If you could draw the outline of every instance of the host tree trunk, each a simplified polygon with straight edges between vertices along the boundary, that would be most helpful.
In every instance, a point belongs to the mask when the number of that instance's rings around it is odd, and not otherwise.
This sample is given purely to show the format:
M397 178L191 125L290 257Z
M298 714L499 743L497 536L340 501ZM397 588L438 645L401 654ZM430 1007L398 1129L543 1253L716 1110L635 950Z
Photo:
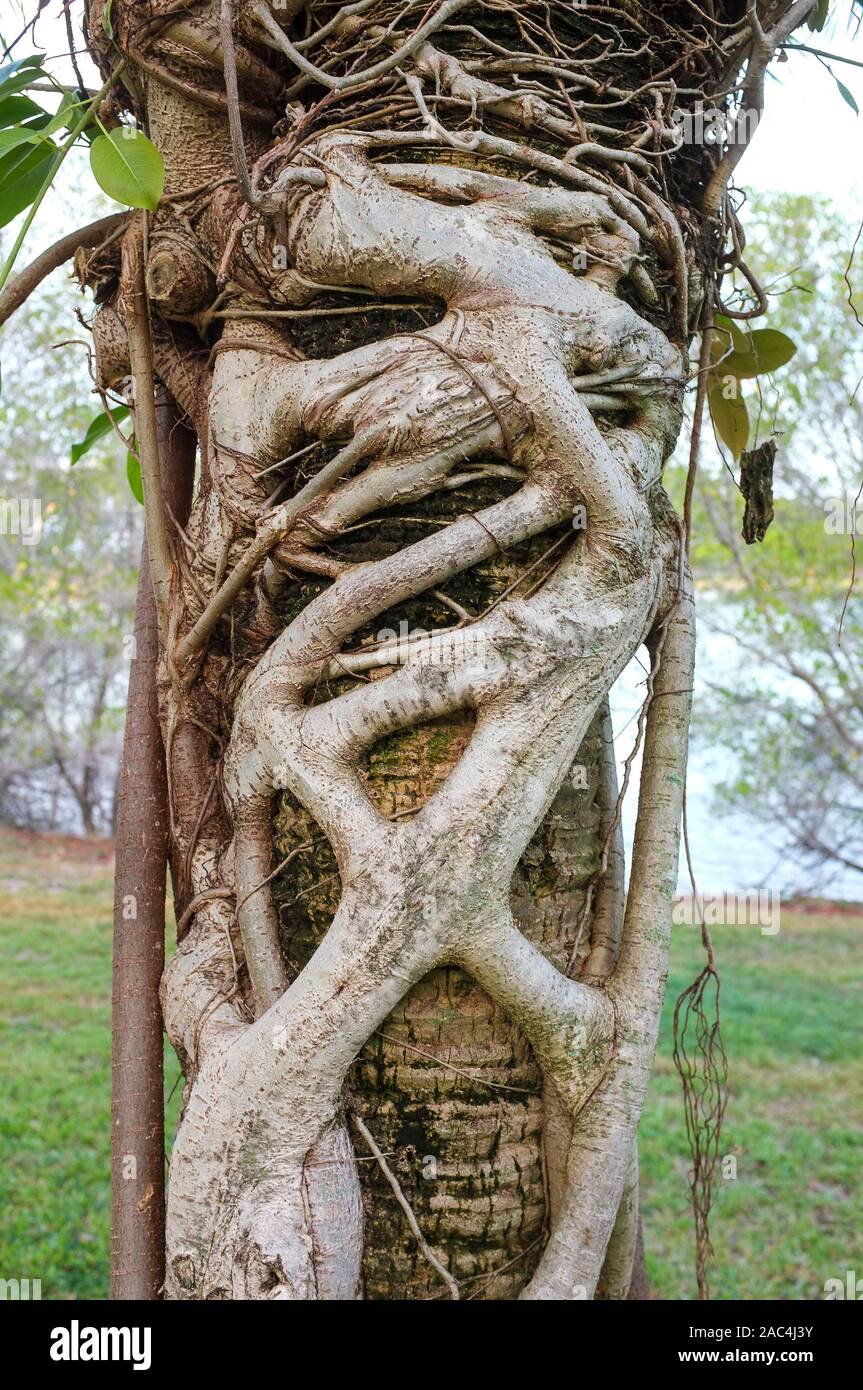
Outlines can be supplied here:
M630 1287L638 1224L637 1128L652 1063L663 996L695 646L684 530L661 485L681 423L691 333L712 310L714 274L733 220L724 191L736 158L685 142L678 117L724 91L746 58L756 81L776 43L811 6L708 6L400 0L150 3L93 0L88 41L106 76L126 59L103 120L134 115L164 156L168 182L159 208L81 264L101 306L94 327L101 384L126 387L134 404L161 657L158 680L179 943L161 981L164 1023L187 1077L168 1181L165 1296L178 1299L623 1298ZM640 646L649 652L638 823L625 905L607 691ZM169 390L199 438L200 464L189 518L165 504L153 382Z

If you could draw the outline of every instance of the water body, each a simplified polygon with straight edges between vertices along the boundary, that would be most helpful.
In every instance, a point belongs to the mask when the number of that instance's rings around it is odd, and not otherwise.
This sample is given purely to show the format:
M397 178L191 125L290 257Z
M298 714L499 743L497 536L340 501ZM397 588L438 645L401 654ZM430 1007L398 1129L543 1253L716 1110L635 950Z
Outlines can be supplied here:
M687 822L696 884L700 894L744 893L763 886L781 893L793 885L794 890L851 901L863 901L863 881L860 874L841 868L831 873L828 886L814 881L810 868L783 845L781 832L742 814L717 814L714 803L715 789L734 770L723 754L696 746L691 750L687 783ZM643 649L624 671L610 694L619 780L623 774L623 764L635 741L638 712L644 699L648 664ZM627 858L630 863L642 754L635 760L622 816ZM701 629L699 633L699 662L702 673L723 656L724 640ZM677 888L687 894L692 890L682 847ZM695 700L699 692L699 675L696 671Z

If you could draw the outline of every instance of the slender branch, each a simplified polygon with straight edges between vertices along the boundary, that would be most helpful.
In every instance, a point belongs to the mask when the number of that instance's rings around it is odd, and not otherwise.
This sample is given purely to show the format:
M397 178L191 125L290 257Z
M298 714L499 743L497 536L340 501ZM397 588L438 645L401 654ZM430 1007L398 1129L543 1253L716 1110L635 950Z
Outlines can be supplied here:
M141 467L149 560L162 638L167 636L171 577L174 564L173 550L167 527L161 480L155 401L155 386L143 252L143 239L146 213L138 212L124 241L123 252L123 304L130 352L135 428Z
M692 535L692 516L695 486L698 469L701 435L705 403L707 396L707 386L713 330L714 312L711 302L706 302L702 323L697 384L691 431L683 510L686 551L689 555Z
M223 54L223 62L231 145L235 169L242 194L247 203L254 207L257 201L251 187L250 178L241 121L236 58L233 31L236 4L234 0L221 0L219 25Z
M142 554L135 613L135 655L130 666L126 721L118 781L114 900L112 1043L112 1183L111 1290L113 1298L154 1300L159 1296L164 1274L163 1028L158 993L164 960L166 867L168 855L169 817L164 749L155 706L159 643L154 595L145 543ZM158 412L159 446L174 505L185 514L189 507L196 438L181 424L175 407L168 401Z
M181 665L202 648L217 623L246 585L260 563L296 523L304 507L324 493L360 459L369 447L369 439L365 435L358 436L316 474L290 501L279 508L248 548L244 556L214 596L191 630L178 646L176 658Z
M391 71L407 58L414 54L427 37L438 30L454 14L466 6L469 0L446 0L429 20L412 34L393 54L368 68L341 78L335 78L309 61L290 41L272 15L268 6L257 0L252 6L252 12L270 36L275 46L288 57L301 71L304 75L336 92L342 92L366 83Z
M459 1285L446 1268L439 1260L424 1238L413 1211L405 1196L397 1179L388 1164L386 1158L369 1130L359 1115L354 1114L353 1120L381 1169L407 1219L408 1224L423 1256L449 1287L452 1299L456 1301L460 1298Z
M113 70L110 76L88 104L72 129L68 138L57 152L33 201L30 205L0 275L0 291L5 286L40 206L64 160L98 108L103 98L112 88L126 66L125 58Z
M128 213L117 213L97 220L87 226L65 235L35 258L24 270L7 283L0 296L0 325L6 322L23 304L45 278L67 261L81 248L89 248L99 245L103 240L119 230L126 221Z
M863 61L817 48L810 45L795 41L779 44L781 49L791 52L798 51L812 55L859 68L863 68Z
M797 0L780 20L768 31L764 31L758 17L756 0L750 0L748 16L752 33L751 48L741 100L741 110L745 115L754 110L760 119L764 106L764 91L766 70L777 48L799 24L803 22L814 7L816 0ZM728 184L748 145L748 139L735 141L726 151L711 177L703 198L703 208L708 217L717 218L720 213Z

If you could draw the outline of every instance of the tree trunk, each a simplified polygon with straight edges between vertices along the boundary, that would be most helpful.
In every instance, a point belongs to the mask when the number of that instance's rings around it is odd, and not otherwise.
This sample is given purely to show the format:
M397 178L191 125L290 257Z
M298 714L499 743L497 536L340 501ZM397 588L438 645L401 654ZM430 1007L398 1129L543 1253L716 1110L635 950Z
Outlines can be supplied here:
M676 870L694 647L685 535L660 482L680 425L690 333L714 302L714 278L733 213L724 191L736 156L686 144L672 118L724 89L745 59L753 101L769 54L809 6L773 6L770 33L736 2L695 20L673 6L443 3L205 3L182 15L114 0L109 27L93 0L89 38L106 74L122 52L126 102L163 154L168 182L158 213L130 220L120 262L89 257L101 308L94 327L101 384L132 383L160 643L159 712L168 759L179 946L162 980L163 1017L188 1079L168 1188L166 1291L168 1298L626 1298L639 1246L636 1134L659 1027ZM607 708L608 689L642 644L650 653L637 829L626 904ZM168 385L201 438L201 473L187 527L164 505L151 401L156 377Z
M164 967L166 866L170 838L164 753L156 699L159 647L154 596L145 544L142 553L136 604L124 740L118 779L114 900L112 1098L112 1218L111 1297L119 1299L156 1299L164 1279L164 1209L163 1032L157 992ZM180 520L186 518L190 505L196 441L167 399L159 411L165 489Z
M650 1285L646 1265L644 1244L643 1223L640 1216L639 1217L636 1246L630 1285L627 1297L629 1301L646 1301L651 1298Z
M481 1299L515 1297L538 1261L546 1219L542 1140L542 1077L528 1043L496 1003L461 970L450 966L434 970L410 990L361 1052L348 1079L349 1108L360 1116L386 1154L425 1236L469 1294ZM587 885L596 870L600 851L602 717L589 731L566 782L517 869L512 897L519 927L561 968L565 968L576 938ZM392 1299L448 1297L446 1286L421 1254L381 1169L356 1135L364 1211L363 1291L366 1298ZM471 732L464 722L442 721L380 744L371 754L367 784L376 806L387 815L402 814L426 802L455 766ZM314 858L298 857L279 880L280 932L291 976L299 972L326 931L339 901L332 857L324 843ZM313 827L295 799L285 797L276 818L278 861L307 840ZM495 578L501 592L512 575L501 565Z

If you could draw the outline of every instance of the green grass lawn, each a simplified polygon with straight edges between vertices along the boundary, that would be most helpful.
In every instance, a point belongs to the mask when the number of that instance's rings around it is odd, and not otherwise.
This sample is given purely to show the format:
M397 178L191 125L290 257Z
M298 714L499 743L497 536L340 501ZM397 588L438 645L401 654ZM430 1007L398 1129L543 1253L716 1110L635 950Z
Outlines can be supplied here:
M762 936L753 928L718 927L714 933L723 981L723 1023L731 1073L731 1091L722 1150L737 1159L737 1178L720 1181L714 1215L714 1298L819 1299L826 1278L863 1271L863 1155L860 957L863 917L838 913L798 914L784 911L778 936ZM83 845L0 832L0 1213L0 1277L40 1278L45 1298L106 1297L109 1213L110 993L110 863ZM652 1089L641 1127L642 1190L649 1272L657 1296L691 1299L694 1287L687 1151L678 1079L671 1058L671 1008L675 997L701 966L698 932L682 926L674 931L668 1000ZM166 1089L174 1088L179 1069L168 1049Z

